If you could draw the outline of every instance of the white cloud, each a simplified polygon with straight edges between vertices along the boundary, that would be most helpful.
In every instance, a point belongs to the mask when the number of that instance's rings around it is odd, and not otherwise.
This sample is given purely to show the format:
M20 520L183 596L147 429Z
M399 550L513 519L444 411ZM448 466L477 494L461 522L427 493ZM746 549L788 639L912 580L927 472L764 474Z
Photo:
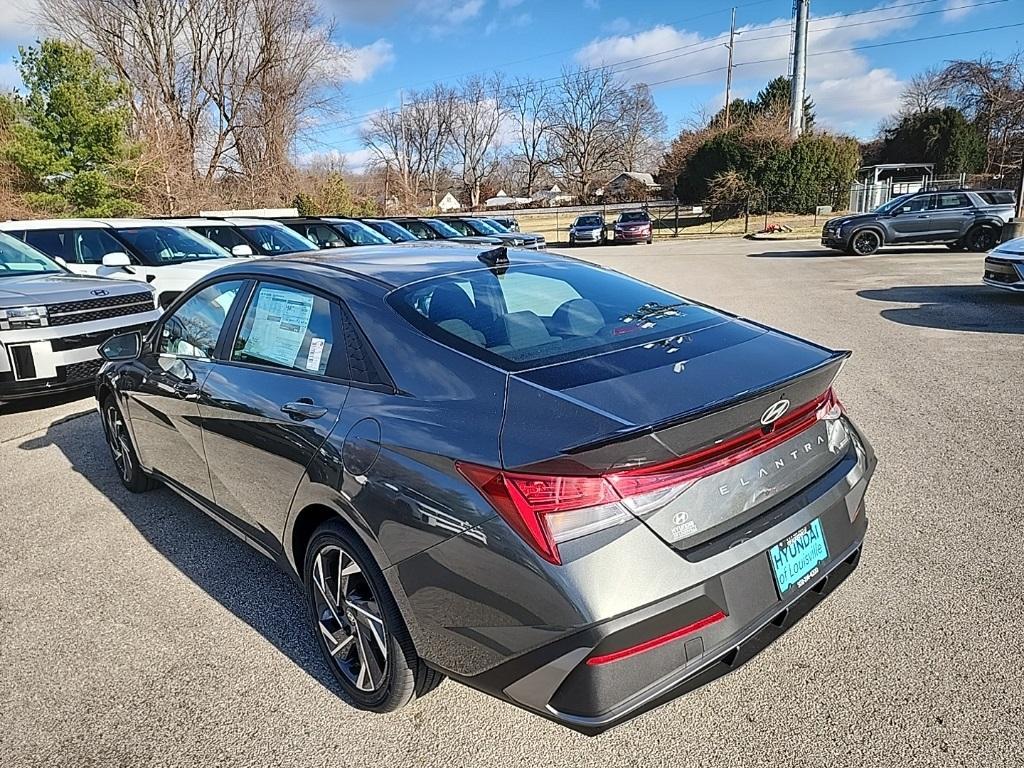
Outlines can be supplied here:
M351 57L348 62L346 79L353 82L361 83L371 78L378 70L388 67L395 61L395 57L392 44L388 41L382 38L368 45L351 50Z
M6 6L0 14L0 41L22 43L31 42L37 34L38 30L34 21L34 17L38 10L38 0L7 0Z
M916 19L893 19L906 12L886 4L847 20L835 15L814 18L809 39L808 79L810 96L816 101L821 122L861 133L872 130L880 119L890 113L903 86L891 71L872 68L869 61L860 53L842 50L885 37L914 25ZM607 36L592 41L576 53L576 60L582 66L616 65L622 76L628 80L655 84L667 80L662 87L716 84L724 82L728 52L723 44L727 35L706 35L668 25L659 25L633 34ZM734 74L737 90L741 89L745 80L755 91L771 78L787 74L789 66L789 19L780 18L763 24L741 26L735 51L736 68Z
M956 21L964 18L971 13L972 5L969 0L946 0L944 13L942 15L943 20L948 21Z
M367 166L375 157L373 150L363 148L347 152L335 149L311 151L300 154L296 157L296 161L299 166L315 166L324 167L356 173L361 173L365 171Z
M440 22L445 22L452 25L457 25L479 15L484 5L484 0L418 0L416 7L417 13L435 18Z
M485 35L490 35L500 30L511 28L519 28L527 26L531 23L532 19L531 14L527 12L516 15L508 19L492 19L485 27Z

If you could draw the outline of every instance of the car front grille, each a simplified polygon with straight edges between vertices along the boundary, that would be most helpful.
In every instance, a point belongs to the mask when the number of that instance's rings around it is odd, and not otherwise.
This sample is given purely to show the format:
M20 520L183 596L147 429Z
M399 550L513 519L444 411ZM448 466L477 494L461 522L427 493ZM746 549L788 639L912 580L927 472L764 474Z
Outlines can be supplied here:
M1017 283L1022 281L1021 277L1017 272L1013 265L1009 263L1001 262L990 259L985 259L985 265L984 278L991 281L1009 284Z
M154 309L153 297L149 291L46 305L50 326L58 326L75 324L148 312Z
M143 334L149 329L149 323L108 329L92 333L69 336L50 340L51 349L56 352L85 348L89 347L96 348L112 336L116 334L135 332Z

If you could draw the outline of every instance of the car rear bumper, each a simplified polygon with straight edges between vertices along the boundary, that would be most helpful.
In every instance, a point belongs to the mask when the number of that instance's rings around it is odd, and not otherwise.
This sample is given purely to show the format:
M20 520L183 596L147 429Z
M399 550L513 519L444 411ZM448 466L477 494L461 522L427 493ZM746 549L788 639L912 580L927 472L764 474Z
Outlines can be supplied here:
M785 632L836 588L858 565L867 525L864 496L875 462L869 446L859 438L850 454L819 481L782 504L759 526L753 522L714 541L676 555L686 566L704 570L704 579L675 593L530 650L477 675L457 679L583 733L593 736L680 696L740 666ZM829 554L800 585L779 594L769 557L770 548L816 520L821 522ZM666 636L669 640L633 654L621 653Z

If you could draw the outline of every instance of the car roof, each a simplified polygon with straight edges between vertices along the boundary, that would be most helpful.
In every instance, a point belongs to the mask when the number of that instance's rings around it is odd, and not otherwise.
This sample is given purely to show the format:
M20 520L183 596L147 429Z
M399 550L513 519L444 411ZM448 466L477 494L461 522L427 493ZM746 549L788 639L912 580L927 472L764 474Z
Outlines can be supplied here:
M405 245L377 245L348 249L333 249L279 256L269 259L245 260L236 267L225 267L220 274L232 271L254 271L271 274L284 264L313 272L333 270L363 277L394 289L415 281L470 270L488 268L478 259L481 254L489 248L424 244L413 249ZM567 257L545 252L509 249L508 256L511 265L521 264L554 263L574 260Z
M43 219L21 220L11 220L0 222L0 230L6 231L15 230L32 230L66 228L72 227L79 228L110 228L104 220L81 218L68 218L66 219Z

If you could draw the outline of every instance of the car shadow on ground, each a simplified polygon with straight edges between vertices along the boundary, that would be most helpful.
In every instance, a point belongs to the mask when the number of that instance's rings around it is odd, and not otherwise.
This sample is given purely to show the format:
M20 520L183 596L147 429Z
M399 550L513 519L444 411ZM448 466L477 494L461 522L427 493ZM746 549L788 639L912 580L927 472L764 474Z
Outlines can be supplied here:
M106 446L98 414L94 413L50 426L44 435L25 440L18 447L23 450L36 450L53 446L61 450L76 472L89 481L100 495L110 500L152 547L209 596L256 631L314 679L344 699L344 695L322 658L310 629L302 590L284 571L195 507L163 486L142 494L129 493L121 484Z
M747 254L747 258L807 259L812 258L844 258L866 259L877 256L922 255L936 256L947 255L965 255L960 252L954 252L944 247L934 248L923 247L882 249L869 256L860 256L842 251L820 247L813 247L800 250L765 251Z
M91 399L92 395L91 386L83 389L70 390L66 392L40 395L27 398L7 401L0 400L0 415L11 415L46 409L51 407L68 404L80 400Z
M1024 296L981 285L923 285L919 286L903 286L880 289L867 289L856 292L859 297L874 301L894 303L915 304L919 306L881 309L880 315L887 320L906 325L950 330L1013 334L1024 334Z

